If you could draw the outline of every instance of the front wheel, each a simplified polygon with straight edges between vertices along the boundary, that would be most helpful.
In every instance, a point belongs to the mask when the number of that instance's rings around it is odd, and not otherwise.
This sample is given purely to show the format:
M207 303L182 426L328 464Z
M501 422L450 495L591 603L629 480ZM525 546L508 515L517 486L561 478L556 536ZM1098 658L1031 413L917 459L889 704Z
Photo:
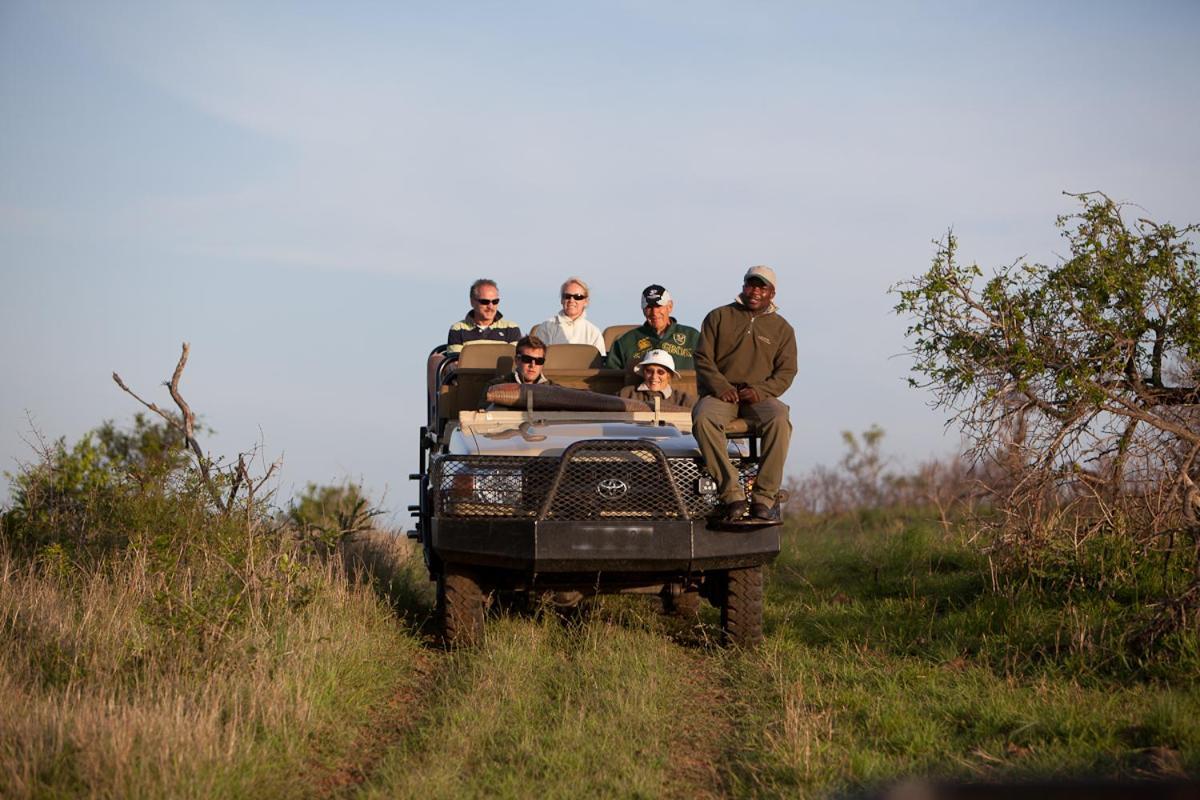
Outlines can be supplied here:
M736 647L754 647L763 640L763 569L759 566L729 570L726 576L721 607L721 622L726 643Z
M437 583L437 610L442 636L448 646L455 647L472 646L482 639L485 615L484 599L480 585L472 572L454 564L446 564Z

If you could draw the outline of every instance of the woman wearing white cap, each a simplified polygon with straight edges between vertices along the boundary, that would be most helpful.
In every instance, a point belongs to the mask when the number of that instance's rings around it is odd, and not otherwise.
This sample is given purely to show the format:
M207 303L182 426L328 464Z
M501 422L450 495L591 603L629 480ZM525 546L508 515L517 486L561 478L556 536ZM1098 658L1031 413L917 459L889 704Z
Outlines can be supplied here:
M661 402L690 409L696 402L697 398L689 393L675 389L670 385L673 378L678 377L673 357L666 350L656 349L647 352L642 360L633 367L634 371L642 380L641 384L636 386L630 385L625 387L618 393L620 397L640 400L653 406L655 396L661 398Z

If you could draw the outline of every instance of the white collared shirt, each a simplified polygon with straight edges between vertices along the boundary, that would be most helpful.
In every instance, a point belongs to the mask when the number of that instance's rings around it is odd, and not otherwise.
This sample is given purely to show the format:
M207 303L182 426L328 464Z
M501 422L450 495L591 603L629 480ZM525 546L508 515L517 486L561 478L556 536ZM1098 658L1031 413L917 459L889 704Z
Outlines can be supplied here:
M664 400L669 399L672 395L672 389L669 384L665 389L660 392ZM648 388L647 384L644 382L638 386L636 391L643 392L650 392L655 391Z

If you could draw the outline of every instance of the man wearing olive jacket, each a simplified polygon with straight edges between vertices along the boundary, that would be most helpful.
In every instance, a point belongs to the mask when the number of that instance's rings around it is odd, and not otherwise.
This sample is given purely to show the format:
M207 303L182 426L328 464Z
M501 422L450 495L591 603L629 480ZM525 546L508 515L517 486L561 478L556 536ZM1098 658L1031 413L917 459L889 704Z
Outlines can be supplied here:
M725 521L738 521L748 514L755 520L770 520L781 484L791 431L787 406L777 399L789 388L797 372L797 349L793 327L778 314L774 301L777 276L769 266L753 266L746 272L741 294L731 304L712 310L704 320L694 358L701 399L693 409L693 431L705 460L707 470L717 483L721 506L716 513ZM761 438L761 462L749 505L741 488L738 473L727 454L726 425L740 416L757 425Z

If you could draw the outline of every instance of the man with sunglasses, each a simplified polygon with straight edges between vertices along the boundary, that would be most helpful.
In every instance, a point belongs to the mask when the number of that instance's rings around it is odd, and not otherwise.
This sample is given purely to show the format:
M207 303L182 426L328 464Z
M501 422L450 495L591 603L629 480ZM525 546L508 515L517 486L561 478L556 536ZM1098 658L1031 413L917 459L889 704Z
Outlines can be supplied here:
M661 285L653 284L644 289L641 296L641 308L645 320L644 324L624 334L615 341L606 361L606 367L612 369L630 369L652 350L662 350L672 355L675 369L694 369L694 351L699 339L699 333L695 328L679 324L673 316L673 300L669 292Z
M774 302L777 276L769 266L753 266L745 273L742 291L733 303L711 311L704 319L695 356L698 387L702 398L693 409L693 433L699 443L708 471L717 483L721 505L716 514L726 521L739 521L748 514L754 520L772 520L791 435L788 407L777 399L789 388L797 372L797 349L793 327L778 314ZM761 438L761 460L749 504L739 483L739 476L728 455L725 425L740 417L755 423Z
M528 335L521 338L516 345L513 371L495 378L488 383L480 400L481 406L487 406L487 389L493 386L506 383L555 385L543 373L547 345L535 335Z
M602 357L605 353L605 348L603 334L597 326L585 318L586 309L589 303L589 290L587 284L579 277L570 277L562 284L560 292L562 311L536 326L539 337L548 344L572 343L587 344L596 348Z
M471 309L463 319L455 323L450 327L447 338L447 352L459 352L466 342L481 340L486 341L515 342L521 338L521 332L519 326L503 318L498 308L500 300L497 284L491 279L478 279L471 286L469 293Z

